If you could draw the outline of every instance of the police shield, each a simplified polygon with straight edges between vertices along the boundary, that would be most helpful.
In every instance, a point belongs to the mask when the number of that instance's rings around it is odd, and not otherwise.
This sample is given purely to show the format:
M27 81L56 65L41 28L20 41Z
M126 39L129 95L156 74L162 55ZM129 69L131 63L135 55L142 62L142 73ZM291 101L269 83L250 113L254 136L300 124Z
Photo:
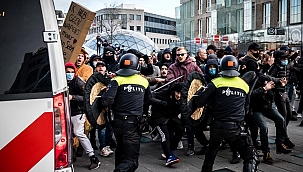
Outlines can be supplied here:
M190 125L191 126L195 126L199 125L203 118L203 113L204 107L198 108L195 107L191 102L192 97L198 92L204 91L206 82L205 82L204 78L201 73L196 72L192 72L187 78L184 84L184 86L181 92L181 111L183 120L185 120L186 124Z
M110 79L103 75L99 73L94 73L88 80L85 86L84 99L86 114L88 121L95 127L98 123L98 125L102 125L108 122L107 116L108 110L108 108L103 106L102 105L100 101L99 97L101 97L103 93L107 88Z

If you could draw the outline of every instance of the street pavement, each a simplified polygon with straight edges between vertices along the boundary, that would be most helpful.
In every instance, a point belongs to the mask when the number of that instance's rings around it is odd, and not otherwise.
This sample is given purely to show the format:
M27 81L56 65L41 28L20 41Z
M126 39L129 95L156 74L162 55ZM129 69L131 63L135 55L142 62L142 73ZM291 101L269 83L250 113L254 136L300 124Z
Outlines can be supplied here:
M139 166L136 172L187 172L185 171L194 172L200 172L204 159L204 155L199 155L187 156L185 155L187 148L187 143L186 139L183 139L184 148L181 150L176 150L175 154L180 158L180 162L170 167L164 167L165 161L161 156L162 149L159 141L154 141L141 143L139 162ZM303 127L299 127L302 118L299 118L298 121L290 121L288 128L288 133L291 140L296 146L293 148L293 152L289 154L276 154L275 143L274 144L275 136L275 127L273 121L267 120L269 131L269 140L271 152L271 155L275 161L274 165L269 165L262 162L262 157L260 157L261 162L259 166L259 171L266 172L303 172ZM90 171L107 172L112 172L114 168L114 155L107 157L100 157L100 151L95 151L95 153L101 162L100 168L93 170L87 170L90 163L89 157L85 155L78 157L76 162L74 162L74 168L75 172L86 172ZM229 171L242 172L243 159L239 164L230 164L231 158L231 153L229 148L224 150L219 150L214 165L214 171L227 172ZM195 142L195 148L198 152L201 148L198 142ZM144 140L148 140L149 134L144 135ZM209 131L204 131L207 136L209 136ZM296 99L296 106L298 102Z

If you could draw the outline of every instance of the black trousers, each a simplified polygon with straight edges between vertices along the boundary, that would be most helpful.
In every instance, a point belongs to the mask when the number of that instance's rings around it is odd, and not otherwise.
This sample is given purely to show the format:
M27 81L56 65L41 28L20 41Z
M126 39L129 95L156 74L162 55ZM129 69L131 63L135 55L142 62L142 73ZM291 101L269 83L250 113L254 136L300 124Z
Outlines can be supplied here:
M205 158L202 168L202 172L211 172L218 150L220 144L223 138L229 142L231 147L236 150L240 153L241 157L244 161L243 170L243 172L248 172L252 171L253 165L253 147L251 138L249 135L241 136L241 127L239 123L233 122L212 121L210 128L210 142L208 150L206 151Z
M134 172L138 167L138 162L140 147L140 140L141 134L140 129L138 124L138 120L136 116L119 117L115 116L116 119L112 122L112 125L113 131L117 141L117 147L115 151L115 172Z
M181 139L183 135L184 131L184 127L181 123L181 121L179 122L175 119L173 120L167 120L169 121L165 124L158 124L157 129L158 130L161 137L161 145L164 153L167 158L170 156L171 152L176 150L178 143Z

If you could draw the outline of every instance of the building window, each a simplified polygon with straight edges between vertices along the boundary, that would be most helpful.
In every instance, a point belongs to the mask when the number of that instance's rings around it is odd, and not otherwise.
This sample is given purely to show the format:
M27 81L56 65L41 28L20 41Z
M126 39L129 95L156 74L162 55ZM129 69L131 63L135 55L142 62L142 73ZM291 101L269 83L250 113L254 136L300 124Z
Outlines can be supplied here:
M244 31L247 30L251 30L252 28L252 5L251 1L245 1L244 4Z
M136 20L141 20L141 15L136 15Z
M130 20L134 20L134 14L129 14L129 18Z
M212 33L212 28L211 30L212 25L211 20L212 22L211 17L207 17L206 20L206 36L209 37L210 37Z
M198 37L202 37L202 25L203 27L202 20L201 19L198 19Z
M263 20L263 27L264 29L270 27L270 3L266 3L265 5L264 3L264 9L263 7L264 11L263 9L264 14L263 17L264 15Z
M141 26L137 26L137 31L140 32L141 32Z
M280 0L279 3L279 20L278 27L283 27L287 25L287 0Z
M130 26L130 30L134 31L134 26Z
M198 14L202 14L203 2L203 0L199 0L198 3Z
M243 1L244 0L237 0L237 4L241 4Z
M226 0L226 4L225 2L226 6L226 7L230 7L231 5L231 0Z
M290 23L296 23L301 21L301 3L300 1L302 0L291 0L290 5Z
M238 20L237 25L237 31L238 33L243 32L243 10L238 10L237 13L237 22Z
M231 12L227 12L229 13L226 13L226 26L225 24L226 30L226 34L230 34L231 32Z

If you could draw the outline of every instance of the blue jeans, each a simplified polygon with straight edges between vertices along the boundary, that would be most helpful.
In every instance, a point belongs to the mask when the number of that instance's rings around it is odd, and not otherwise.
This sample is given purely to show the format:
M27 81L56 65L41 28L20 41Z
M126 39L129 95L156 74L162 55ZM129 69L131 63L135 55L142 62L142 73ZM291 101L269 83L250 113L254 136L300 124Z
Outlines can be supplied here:
M287 83L289 84L286 85L286 91L288 95L290 102L291 104L293 102L294 88L294 84Z
M286 125L285 121L283 117L277 110L275 105L273 103L271 107L271 108L267 110L260 112L255 112L253 113L253 117L260 129L260 138L262 146L262 150L264 153L269 152L268 133L268 127L265 119L263 118L266 117L274 121L276 129L276 145L280 145L284 142L286 134Z
M112 124L106 124L106 128L104 125L104 128L98 128L98 137L100 145L99 149L101 150L106 146L110 146L111 144L112 139L111 139L113 135L113 131L111 125Z

